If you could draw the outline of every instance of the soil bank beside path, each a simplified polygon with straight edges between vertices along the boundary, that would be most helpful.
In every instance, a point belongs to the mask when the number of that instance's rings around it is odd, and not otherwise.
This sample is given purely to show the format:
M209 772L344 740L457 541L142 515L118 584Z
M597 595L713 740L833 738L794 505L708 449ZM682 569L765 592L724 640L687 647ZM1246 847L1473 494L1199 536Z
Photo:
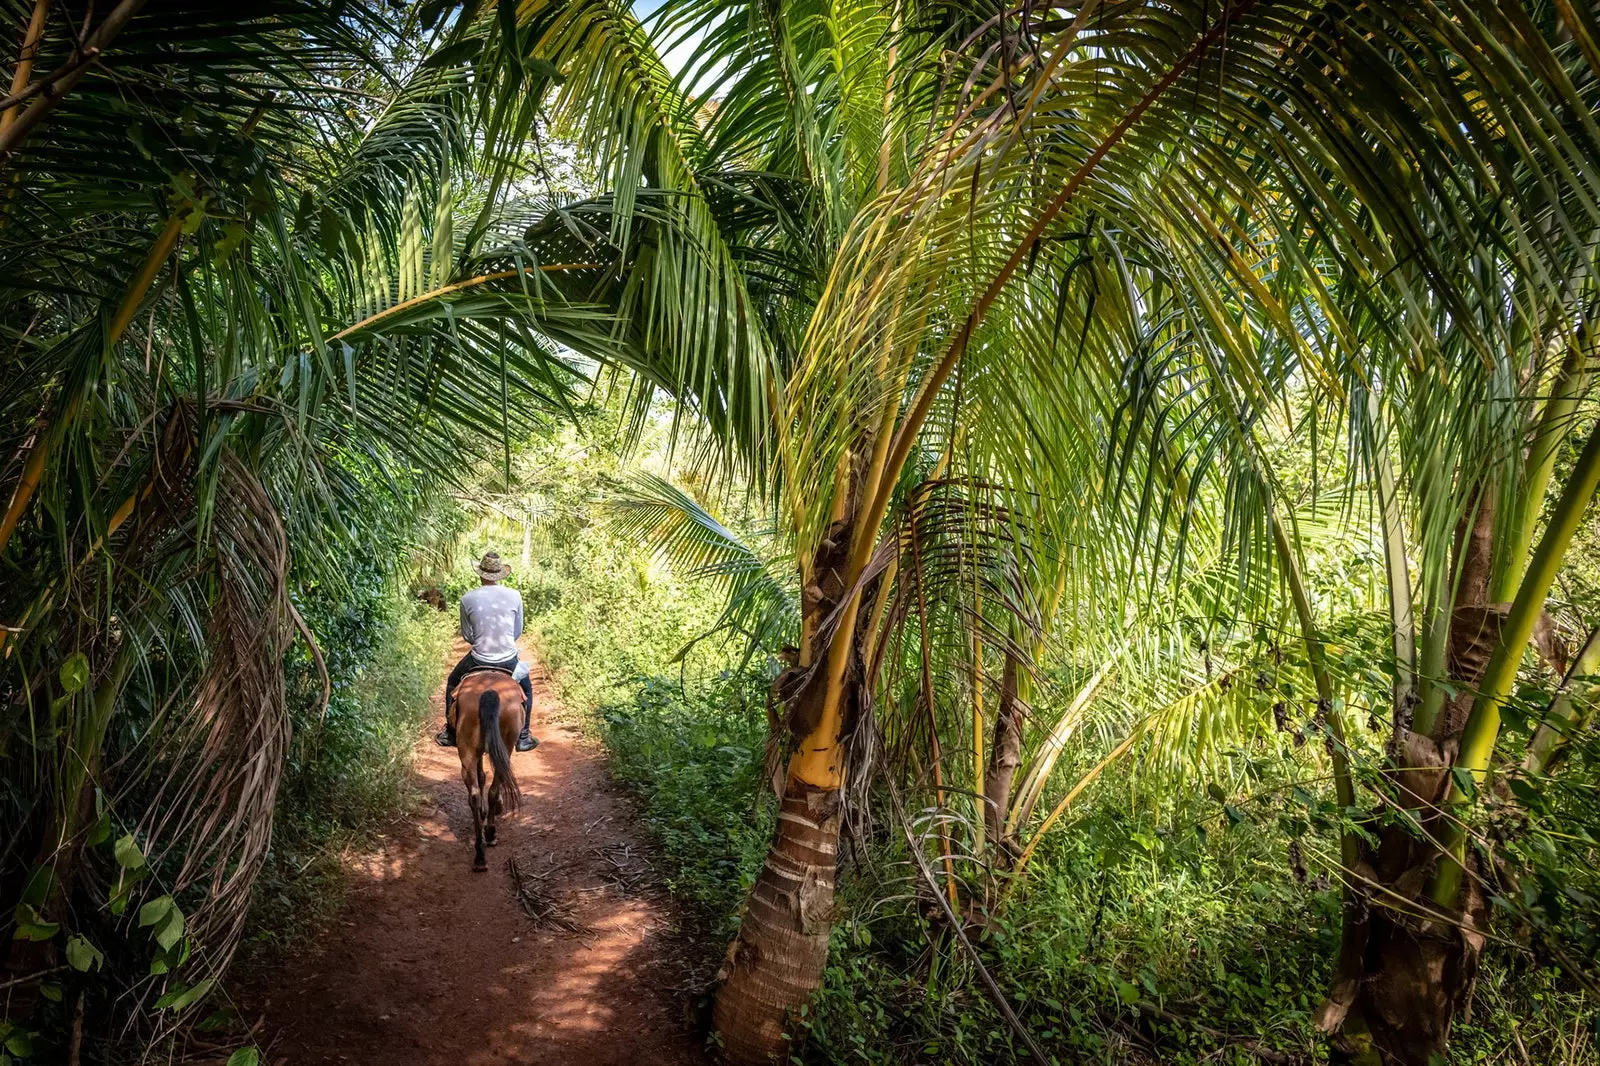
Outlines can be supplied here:
M685 1023L680 988L688 979L673 936L674 920L654 878L630 809L614 792L599 748L551 713L555 703L535 665L533 729L541 747L512 757L524 798L521 812L500 821L499 846L489 851L489 873L471 872L471 821L457 753L431 740L442 718L442 694L435 697L436 718L418 742L414 777L425 798L413 815L386 834L381 851L348 860L350 888L343 912L315 949L285 965L272 987L260 986L242 1004L249 1017L265 1016L259 1035L266 1065L308 1066L327 1063L457 1066L498 1063L622 1066L701 1064L707 1061ZM548 904L578 931L530 919L519 902L506 864L514 856L538 904Z

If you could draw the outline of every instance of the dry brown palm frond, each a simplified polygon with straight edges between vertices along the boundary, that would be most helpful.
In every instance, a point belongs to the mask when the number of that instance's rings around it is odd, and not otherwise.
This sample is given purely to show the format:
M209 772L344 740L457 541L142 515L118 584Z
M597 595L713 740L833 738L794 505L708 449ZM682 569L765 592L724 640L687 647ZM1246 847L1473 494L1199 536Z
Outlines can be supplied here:
M270 847L274 806L291 736L281 663L294 629L287 591L288 547L277 509L258 479L235 457L227 454L220 465L210 539L214 545L208 577L215 590L207 628L210 639L206 662L190 703L165 725L154 760L164 777L141 818L156 864L165 855L182 855L177 877L164 888L181 903L196 899L186 918L187 929L205 976L218 976L226 967L241 934L254 879Z

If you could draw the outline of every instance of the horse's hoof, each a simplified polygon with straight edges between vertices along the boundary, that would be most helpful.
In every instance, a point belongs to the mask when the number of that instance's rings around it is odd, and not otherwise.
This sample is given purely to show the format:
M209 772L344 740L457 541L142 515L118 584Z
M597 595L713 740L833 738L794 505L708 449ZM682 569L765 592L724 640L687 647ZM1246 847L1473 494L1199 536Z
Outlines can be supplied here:
M487 862L482 860L475 860L472 868L474 872L487 872L489 868Z
M495 831L491 830L485 830L485 844L489 847L493 847L497 845L497 837Z

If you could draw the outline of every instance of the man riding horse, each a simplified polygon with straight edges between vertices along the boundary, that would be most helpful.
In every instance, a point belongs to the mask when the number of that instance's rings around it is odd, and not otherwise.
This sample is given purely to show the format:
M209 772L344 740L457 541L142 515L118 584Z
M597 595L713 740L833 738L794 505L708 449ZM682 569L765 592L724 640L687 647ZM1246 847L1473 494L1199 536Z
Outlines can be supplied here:
M460 602L460 632L471 648L449 675L446 691L446 725L435 739L441 746L454 746L456 742L455 715L451 712L456 691L465 675L477 670L497 670L511 674L521 686L524 698L524 720L515 748L518 752L533 750L539 743L530 733L532 694L528 665L521 661L516 641L523 631L523 603L518 591L500 584L511 572L496 552L491 551L485 554L476 569L481 585L463 595Z

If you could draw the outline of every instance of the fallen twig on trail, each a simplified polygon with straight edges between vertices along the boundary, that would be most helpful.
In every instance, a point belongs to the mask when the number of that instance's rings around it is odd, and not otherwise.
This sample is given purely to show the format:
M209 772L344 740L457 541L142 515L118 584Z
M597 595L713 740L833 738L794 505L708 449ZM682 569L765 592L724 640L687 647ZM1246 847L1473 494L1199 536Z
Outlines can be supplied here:
M607 884L627 895L636 894L649 879L650 861L633 853L631 843L619 842L599 847L592 847L589 851L610 865L611 869L601 869L598 876ZM642 868L638 868L635 863L642 864Z
M548 893L545 882L557 867L553 863L542 872L536 873L525 871L514 855L508 859L506 865L512 881L514 894L525 912L537 926L555 926L572 933L581 933L580 927L568 917L566 905Z

